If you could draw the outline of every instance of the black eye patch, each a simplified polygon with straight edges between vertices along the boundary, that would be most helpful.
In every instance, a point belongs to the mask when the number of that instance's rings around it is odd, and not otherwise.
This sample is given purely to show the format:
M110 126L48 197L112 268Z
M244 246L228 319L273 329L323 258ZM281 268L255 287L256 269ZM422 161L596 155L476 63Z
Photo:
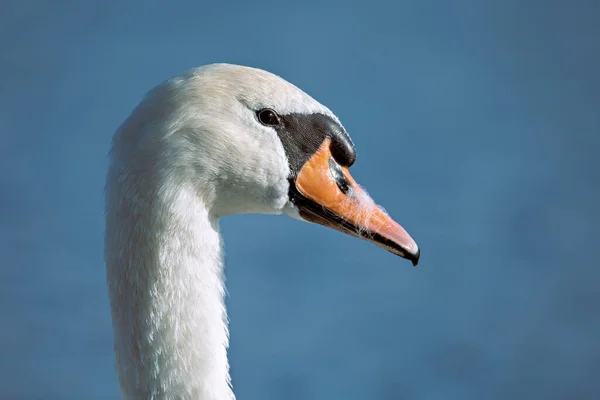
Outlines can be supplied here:
M279 114L280 124L274 127L281 141L287 156L291 172L290 178L295 179L297 174L308 159L314 155L327 138L331 141L330 150L333 158L337 164L347 167L351 166L356 158L356 152L353 144L343 127L331 117L320 113L308 114L293 113L289 114Z

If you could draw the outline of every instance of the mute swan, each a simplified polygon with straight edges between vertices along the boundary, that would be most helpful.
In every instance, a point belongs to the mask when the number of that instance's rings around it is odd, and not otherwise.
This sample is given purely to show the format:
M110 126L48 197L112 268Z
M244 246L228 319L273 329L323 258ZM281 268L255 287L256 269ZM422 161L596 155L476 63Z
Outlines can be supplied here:
M161 84L148 93L113 136L105 192L106 214L105 255L108 289L113 321L116 367L123 398L229 400L235 398L231 388L227 356L228 330L224 294L222 247L218 221L221 216L240 213L287 214L295 218L324 225L370 241L417 264L420 252L412 237L377 206L352 178L348 170L356 156L353 143L335 115L327 108L296 87L277 76L259 69L225 64L214 64L194 69Z

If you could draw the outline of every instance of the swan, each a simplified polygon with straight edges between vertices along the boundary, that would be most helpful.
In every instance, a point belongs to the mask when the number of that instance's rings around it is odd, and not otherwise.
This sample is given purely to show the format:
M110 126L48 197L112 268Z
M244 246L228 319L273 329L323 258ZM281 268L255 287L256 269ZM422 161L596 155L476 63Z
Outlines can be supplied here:
M212 64L191 70L160 84L150 91L117 130L112 139L105 190L105 262L114 336L115 366L123 399L178 399L235 400L231 385L227 355L229 337L223 276L222 241L219 231L219 217L241 213L286 214L294 218L323 225L372 242L417 264L420 254L418 246L405 230L385 213L353 179L348 169L357 158L354 145L338 118L327 108L287 81L264 70L227 64Z

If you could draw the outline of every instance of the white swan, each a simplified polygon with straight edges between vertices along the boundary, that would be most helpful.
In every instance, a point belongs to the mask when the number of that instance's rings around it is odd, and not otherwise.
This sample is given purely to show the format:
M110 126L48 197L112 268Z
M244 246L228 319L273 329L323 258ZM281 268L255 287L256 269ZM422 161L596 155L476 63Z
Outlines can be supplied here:
M273 74L253 68L223 64L214 64L189 71L158 86L149 93L114 135L105 191L106 211L105 257L114 331L116 369L124 398L228 400L236 398L231 389L227 356L228 333L222 272L222 247L218 223L220 216L239 213L285 213L296 218L322 224L369 240L417 264L420 250L407 233L378 207L350 176L348 168L355 160L354 146L338 119L325 107L296 87Z

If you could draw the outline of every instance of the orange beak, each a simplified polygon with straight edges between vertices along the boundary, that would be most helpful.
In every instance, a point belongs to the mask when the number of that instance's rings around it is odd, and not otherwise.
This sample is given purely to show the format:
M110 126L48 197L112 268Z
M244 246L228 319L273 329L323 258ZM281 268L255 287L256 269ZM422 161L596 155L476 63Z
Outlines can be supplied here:
M420 251L416 243L405 230L382 210L354 180L346 167L341 167L333 158L330 147L332 142L327 138L312 157L306 161L298 173L295 182L291 183L290 193L292 200L298 209L301 217L307 221L321 224L351 235L365 239L397 255L410 260L416 267L420 256Z

